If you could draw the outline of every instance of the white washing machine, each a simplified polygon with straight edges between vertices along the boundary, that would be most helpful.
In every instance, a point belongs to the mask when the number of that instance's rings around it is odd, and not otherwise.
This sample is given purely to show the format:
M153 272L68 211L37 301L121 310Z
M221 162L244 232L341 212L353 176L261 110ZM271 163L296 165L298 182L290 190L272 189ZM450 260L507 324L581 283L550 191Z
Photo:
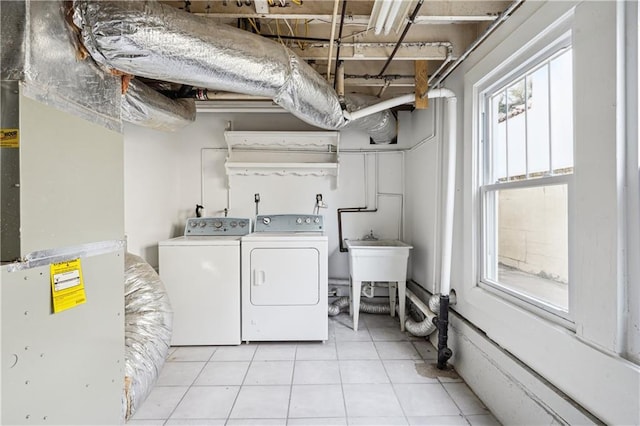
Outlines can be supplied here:
M184 236L159 242L159 275L165 286L174 312L171 344L175 346L198 345L237 345L241 343L240 324L240 237L250 232L251 224L250 219L238 218L190 218L187 222Z
M328 324L327 303L328 257L327 238L323 233L322 215L272 215L270 216L258 216L256 220L256 232L243 237L241 246L242 256L242 340L247 342L254 341L326 341L328 337Z

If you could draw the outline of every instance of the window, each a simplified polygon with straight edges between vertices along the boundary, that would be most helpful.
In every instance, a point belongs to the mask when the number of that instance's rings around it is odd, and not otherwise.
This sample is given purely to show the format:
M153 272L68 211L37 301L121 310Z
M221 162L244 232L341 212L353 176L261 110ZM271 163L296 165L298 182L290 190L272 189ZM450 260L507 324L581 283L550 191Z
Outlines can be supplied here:
M573 168L573 128L572 51L565 36L565 42L559 43L522 69L494 83L480 94L481 128L483 145L481 159L480 195L482 216L481 283L540 308L566 318L569 312L570 279L569 274L569 231L568 216Z

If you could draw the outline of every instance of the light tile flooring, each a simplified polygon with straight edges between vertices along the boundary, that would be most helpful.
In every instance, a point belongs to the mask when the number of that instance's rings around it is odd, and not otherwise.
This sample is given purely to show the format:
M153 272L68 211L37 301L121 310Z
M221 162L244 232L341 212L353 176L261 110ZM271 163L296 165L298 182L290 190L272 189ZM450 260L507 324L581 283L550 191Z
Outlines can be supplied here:
M358 332L353 332L348 314L342 314L329 320L329 338L328 342L254 343L237 346L183 347L173 348L156 385L143 405L127 424L134 425L479 425L494 425L499 424L462 380L442 377L428 377L419 373L426 365L434 362L437 353L428 341L400 332L398 320L389 316L362 314Z

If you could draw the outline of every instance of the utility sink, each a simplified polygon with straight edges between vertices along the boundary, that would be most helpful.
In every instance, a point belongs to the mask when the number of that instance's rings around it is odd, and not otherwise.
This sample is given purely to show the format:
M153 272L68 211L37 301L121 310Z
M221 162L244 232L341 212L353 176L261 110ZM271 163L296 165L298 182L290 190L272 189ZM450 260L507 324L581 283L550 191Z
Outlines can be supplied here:
M351 248L355 249L366 248L381 248L396 247L408 249L413 247L399 240L346 240L346 243L351 251Z
M350 264L350 271L352 275L356 275L359 281L406 281L406 269L409 252L412 246L401 241L397 240L346 240L346 244L348 248Z
M358 323L361 285L363 281L387 281L391 283L389 287L391 315L395 315L395 290L397 285L399 300L399 313L402 331L404 330L407 263L409 252L413 247L399 240L345 240L349 255L349 264L351 284L351 307L350 311L353 318L354 330L358 329Z

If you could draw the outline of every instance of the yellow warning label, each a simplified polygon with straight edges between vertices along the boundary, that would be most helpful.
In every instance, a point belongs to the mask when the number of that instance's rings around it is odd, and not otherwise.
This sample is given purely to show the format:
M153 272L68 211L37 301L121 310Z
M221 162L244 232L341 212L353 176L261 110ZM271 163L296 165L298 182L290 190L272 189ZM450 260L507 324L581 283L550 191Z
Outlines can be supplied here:
M54 314L77 306L86 302L86 296L84 286L80 259L76 259L70 261L62 262L50 265L50 271L52 295L53 306Z
M0 129L0 148L19 148L19 129Z

